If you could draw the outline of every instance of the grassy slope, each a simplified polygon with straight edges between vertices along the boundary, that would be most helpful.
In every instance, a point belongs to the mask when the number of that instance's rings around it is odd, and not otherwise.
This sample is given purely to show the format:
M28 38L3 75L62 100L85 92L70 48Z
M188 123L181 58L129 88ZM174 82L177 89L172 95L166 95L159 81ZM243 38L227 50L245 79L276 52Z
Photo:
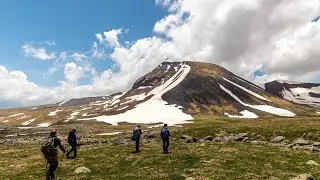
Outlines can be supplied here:
M287 149L262 145L256 145L240 143L200 143L186 144L180 141L178 137L182 134L199 136L213 135L221 130L224 130L231 133L246 132L255 132L270 138L275 135L284 135L289 139L293 139L309 133L310 139L318 139L318 130L320 126L320 120L315 118L301 119L276 119L244 120L216 119L212 117L198 117L197 124L189 124L186 128L173 132L174 139L171 147L172 153L167 155L161 154L161 148L160 139L155 143L143 143L142 148L142 152L138 154L131 153L133 146L116 145L108 144L82 146L79 153L79 158L71 160L64 160L59 175L65 179L182 179L186 177L193 177L196 179L269 179L273 178L284 179L288 179L302 173L311 173L316 179L320 178L320 167L313 167L306 165L306 161L313 160L319 162L320 154L301 151L295 151ZM0 179L41 179L44 174L44 163L39 151L39 147L18 147L20 148L0 149ZM73 173L76 167L83 165L91 169L92 173L81 175L74 175Z

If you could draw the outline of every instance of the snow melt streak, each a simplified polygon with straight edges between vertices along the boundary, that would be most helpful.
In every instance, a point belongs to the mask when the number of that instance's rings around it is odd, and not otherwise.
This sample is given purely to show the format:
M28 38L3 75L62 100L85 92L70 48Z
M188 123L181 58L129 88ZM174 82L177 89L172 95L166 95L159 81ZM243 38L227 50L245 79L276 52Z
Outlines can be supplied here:
M227 93L237 101L243 105L249 107L259 110L267 112L271 114L277 115L280 116L291 117L296 115L290 111L280 108L272 107L274 106L264 105L251 105L247 104L242 101L235 95L230 91L220 84L219 84L221 89L225 91Z
M227 114L229 113L226 113L224 114L231 118L258 118L258 116L252 112L251 112L247 110L243 110L245 111L241 111L240 114L242 114L242 116L232 115Z
M225 78L223 78L224 80L230 83L246 92L262 100L268 101L271 102L271 101L254 92L239 85Z

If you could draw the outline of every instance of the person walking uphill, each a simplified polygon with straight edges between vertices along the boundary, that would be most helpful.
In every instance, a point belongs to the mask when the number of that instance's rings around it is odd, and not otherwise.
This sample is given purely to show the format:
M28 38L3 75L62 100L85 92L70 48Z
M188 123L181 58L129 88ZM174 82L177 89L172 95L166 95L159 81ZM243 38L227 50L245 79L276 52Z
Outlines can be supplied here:
M76 128L74 128L69 132L68 141L68 142L71 147L70 151L66 154L66 155L69 160L70 156L69 158L70 153L74 152L74 157L72 158L76 158L77 156L77 148L78 144L77 143L77 138L78 140L76 133Z
M57 136L57 133L54 129L53 132L52 130L48 139L42 146L41 150L46 159L47 163L49 164L49 168L47 172L46 173L46 180L54 180L55 178L55 171L58 167L59 166L58 153L58 147L59 147L61 151L66 152L66 148L63 148L63 147L60 140Z
M138 126L134 128L132 136L131 140L132 139L134 142L135 140L135 144L136 150L135 152L140 152L140 138L142 133L140 125L136 125Z
M164 124L164 126L161 130L161 133L160 134L163 141L163 153L169 153L168 149L169 147L169 139L170 133L168 129L167 128L167 124Z

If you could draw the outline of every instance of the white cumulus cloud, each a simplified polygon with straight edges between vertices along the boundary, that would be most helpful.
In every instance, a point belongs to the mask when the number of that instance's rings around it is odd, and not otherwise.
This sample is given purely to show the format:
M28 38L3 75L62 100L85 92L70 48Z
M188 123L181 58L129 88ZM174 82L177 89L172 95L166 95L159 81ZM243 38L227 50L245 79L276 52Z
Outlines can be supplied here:
M78 80L82 78L84 74L84 70L83 67L79 66L77 66L77 64L73 62L69 63L68 62L65 66L64 72L66 81L72 83L77 83Z
M56 58L56 54L55 53L51 53L47 51L44 47L35 47L31 44L30 44L27 43L22 46L22 51L24 52L25 56L30 57L41 60L50 60Z

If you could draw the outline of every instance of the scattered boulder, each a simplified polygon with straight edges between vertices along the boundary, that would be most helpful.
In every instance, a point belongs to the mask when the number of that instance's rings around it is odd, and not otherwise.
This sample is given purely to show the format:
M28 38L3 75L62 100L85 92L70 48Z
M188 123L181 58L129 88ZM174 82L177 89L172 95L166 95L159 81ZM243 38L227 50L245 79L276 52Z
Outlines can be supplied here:
M316 162L312 160L310 160L305 164L314 166L318 166L320 165Z
M83 174L88 173L92 172L91 171L90 169L84 166L81 166L77 168L76 169L74 172L76 174L85 173Z
M291 179L292 180L315 180L315 179L312 175L308 174L300 174L300 175L296 177Z
M300 138L295 140L294 139L293 144L298 145L302 145L302 146L311 144L311 141Z
M320 146L320 142L313 142L313 146Z
M320 152L320 148L314 147L313 145L313 152Z
M245 137L242 141L243 142L250 142L249 137Z
M293 148L294 146L294 144L287 144L286 147L289 148Z
M181 139L185 140L186 143L198 142L198 139L197 138L186 135L182 135L181 138Z
M248 137L248 134L246 133L240 133L235 136L235 141L244 141L242 140Z
M207 136L203 138L204 140L208 141L212 141L213 139L213 137L211 136Z
M220 137L216 137L211 141L216 142L221 142L222 140L222 138Z
M294 150L301 150L314 151L314 147L312 146L302 146L296 145L291 148Z
M257 135L252 139L256 140L265 141L267 139L263 136L258 134L259 135Z
M200 137L199 142L209 142L213 141L213 137L211 136L207 136L205 137L201 138Z
M278 143L284 140L285 138L282 136L278 136L274 138L270 141L272 142L275 143Z
M236 137L232 135L225 137L220 140L227 142L232 142L236 140Z

